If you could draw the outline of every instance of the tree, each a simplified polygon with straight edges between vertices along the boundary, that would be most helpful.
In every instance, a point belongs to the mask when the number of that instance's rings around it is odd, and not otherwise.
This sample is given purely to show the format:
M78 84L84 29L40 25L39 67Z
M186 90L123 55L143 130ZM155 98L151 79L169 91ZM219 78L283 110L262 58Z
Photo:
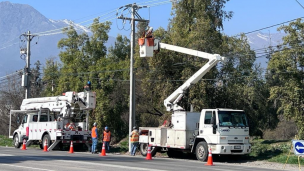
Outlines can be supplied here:
M99 124L102 127L108 126L115 137L116 141L121 139L125 137L128 132L128 110L129 108L128 103L129 85L126 81L129 77L129 55L130 49L129 40L125 37L118 35L115 42L115 46L109 48L109 52L107 57L100 58L95 66L94 70L96 73L98 72L97 78L98 84L100 88L96 89L97 99L98 104L95 111L95 115L93 117Z
M56 94L60 94L67 91L82 91L86 80L83 80L83 73L87 71L89 67L88 63L88 59L83 50L84 47L88 41L88 36L86 33L78 34L74 27L70 26L69 28L63 28L63 32L67 34L67 38L61 39L58 43L58 47L63 50L59 54L62 65L60 72L61 75L58 82L58 86L56 88Z
M54 96L55 90L59 83L60 71L61 66L59 62L55 60L57 59L53 57L52 57L46 60L45 68L44 66L43 68L43 72L44 74L42 79L42 83L44 86L43 95L41 96Z
M270 83L270 99L278 109L277 112L278 114L282 114L288 119L294 119L297 125L298 129L298 134L300 139L304 137L304 119L303 114L304 101L303 97L304 93L303 88L304 87L303 80L304 53L303 47L304 29L304 24L300 18L294 22L292 22L287 26L281 26L278 30L283 30L287 35L283 39L283 46L274 53L270 61L267 69L269 74L267 78Z
M25 92L23 87L21 85L21 77L22 73L18 71L18 73L11 74L7 76L6 77L5 79L1 81L0 96L0 120L2 124L0 126L0 135L8 135L8 128L10 120L9 119L10 110L19 110L23 99L24 99ZM19 123L17 123L17 118L23 116L19 115L12 115L12 130L13 130L19 126Z

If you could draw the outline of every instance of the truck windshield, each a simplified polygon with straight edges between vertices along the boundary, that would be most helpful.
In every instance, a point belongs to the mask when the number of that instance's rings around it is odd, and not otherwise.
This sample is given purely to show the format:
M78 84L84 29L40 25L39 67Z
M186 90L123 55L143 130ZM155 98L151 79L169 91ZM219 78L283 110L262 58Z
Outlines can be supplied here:
M248 124L246 116L244 112L238 111L218 111L219 125L222 127L248 127Z

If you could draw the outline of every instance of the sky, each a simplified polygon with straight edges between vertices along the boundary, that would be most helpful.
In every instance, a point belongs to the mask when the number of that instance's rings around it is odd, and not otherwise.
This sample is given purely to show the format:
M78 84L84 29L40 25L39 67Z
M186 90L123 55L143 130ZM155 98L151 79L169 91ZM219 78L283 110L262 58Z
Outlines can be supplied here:
M167 28L170 18L172 18L171 14L171 5L170 0L111 0L113 1L95 0L84 1L82 0L52 0L48 1L36 0L8 0L13 3L27 4L33 7L46 17L55 20L68 19L86 26L95 18L99 16L102 19L111 19L112 25L109 35L115 37L119 34L126 35L130 35L130 25L128 21L123 24L122 20L116 19L116 10L120 7L128 4L135 3L142 5L149 5L151 8L144 8L139 10L140 16L145 19L150 19L150 24L155 30L159 27ZM295 19L300 17L304 17L304 9L300 4L304 5L304 0L231 0L226 3L225 11L233 11L234 14L232 19L224 22L224 28L223 32L228 35L236 35L242 32L245 33L281 23ZM272 33L276 32L276 27L265 29L261 31L267 33ZM126 18L131 16L126 13ZM118 13L120 14L121 9Z

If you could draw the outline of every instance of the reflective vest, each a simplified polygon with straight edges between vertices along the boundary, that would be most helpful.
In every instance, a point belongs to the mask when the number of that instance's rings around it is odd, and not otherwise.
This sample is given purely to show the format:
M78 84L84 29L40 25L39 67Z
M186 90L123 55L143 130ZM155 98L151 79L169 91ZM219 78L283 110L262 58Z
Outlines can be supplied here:
M93 127L91 133L92 138L97 138L96 131L97 128L95 127Z
M137 132L133 131L132 133L131 140L130 138L131 143L139 142L139 134Z
M111 136L110 138L111 134L109 130L109 132L104 131L103 136L103 141L110 141L110 140Z

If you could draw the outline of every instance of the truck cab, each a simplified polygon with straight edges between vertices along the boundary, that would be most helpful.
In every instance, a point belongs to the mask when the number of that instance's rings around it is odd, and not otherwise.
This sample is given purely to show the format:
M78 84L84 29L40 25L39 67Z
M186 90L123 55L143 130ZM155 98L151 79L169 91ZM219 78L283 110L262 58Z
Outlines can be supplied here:
M205 141L211 150L213 154L219 154L226 155L224 154L235 155L240 155L247 154L251 152L251 146L249 142L249 127L248 123L247 118L243 110L224 109L203 109L201 113L200 123L199 130L195 132L196 145L201 141Z
M23 112L18 112L19 114L23 114L23 117L19 126L13 133L14 145L18 148L20 147L22 142L24 139L27 140L29 139L29 131L30 124L40 122L46 122L54 120L54 118L53 116L49 116L45 113L43 113L39 114L39 112L35 110L31 111ZM19 117L18 120L19 122Z

